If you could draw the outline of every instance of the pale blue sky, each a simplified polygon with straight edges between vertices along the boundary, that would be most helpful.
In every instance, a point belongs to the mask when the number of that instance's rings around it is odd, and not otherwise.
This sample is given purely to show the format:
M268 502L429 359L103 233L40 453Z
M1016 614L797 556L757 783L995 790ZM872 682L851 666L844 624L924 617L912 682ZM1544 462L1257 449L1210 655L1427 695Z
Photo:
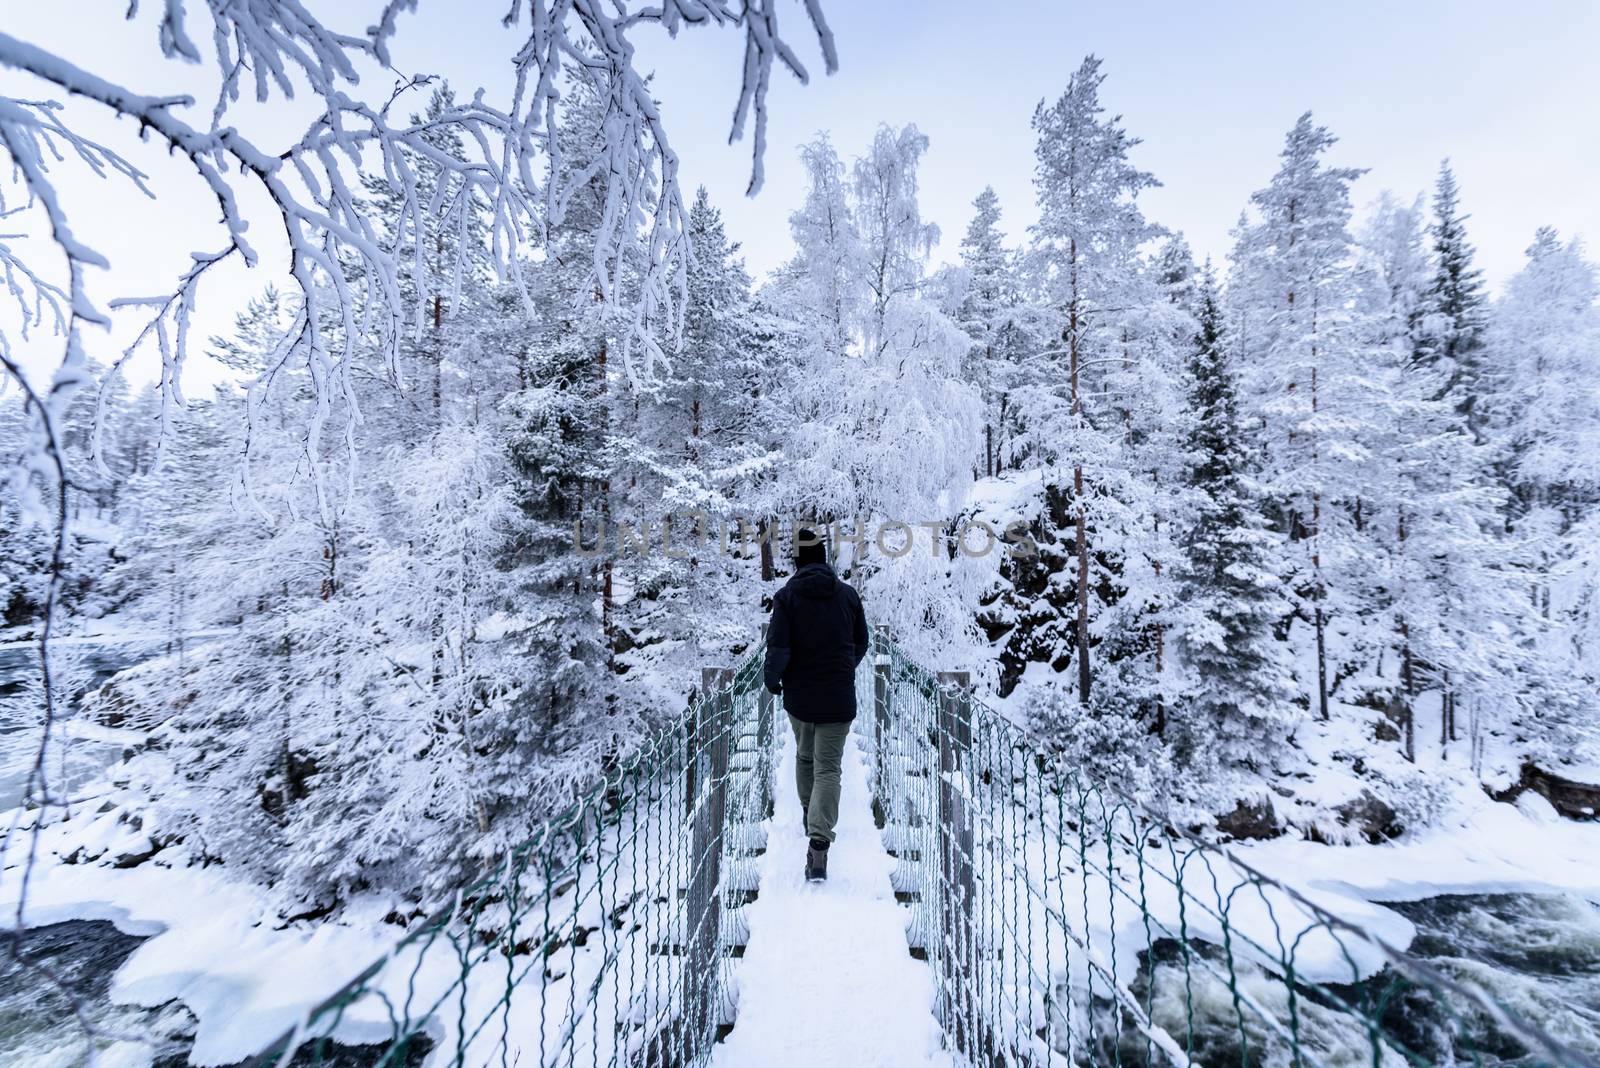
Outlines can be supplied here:
M1006 228L1015 241L1033 218L1031 112L1041 97L1054 98L1088 51L1104 59L1104 101L1143 142L1135 160L1165 183L1143 200L1150 218L1186 233L1199 254L1226 255L1231 229L1251 192L1270 178L1285 130L1307 108L1340 137L1332 161L1372 169L1355 190L1363 208L1385 187L1407 196L1429 188L1442 156L1455 165L1481 262L1496 287L1516 269L1537 225L1600 240L1600 5L1584 1L1507 4L1476 0L1395 3L1139 2L1088 5L1042 2L823 0L838 41L842 70L827 78L799 2L780 8L788 37L814 74L809 88L776 70L765 191L748 200L749 146L725 144L743 46L736 31L686 30L675 43L648 27L635 34L645 66L656 68L665 117L688 184L706 183L758 276L791 254L786 219L804 193L795 147L825 128L846 158L864 147L878 122L917 123L932 141L922 172L924 214L945 232L935 259L953 259L975 194L988 182L1001 194ZM114 271L91 282L99 298L161 290L183 267L187 249L219 246L211 204L180 165L133 139L131 125L75 108L86 129L129 153L169 194L158 205L62 169L79 234L111 256ZM0 0L5 30L146 92L196 90L196 72L159 58L151 10L131 26L121 22L126 0ZM401 70L442 73L466 96L481 84L492 99L509 85L508 57L521 38L499 26L505 0L423 0L420 15L404 17L395 57ZM265 271L234 270L203 295L199 329L225 328L237 303L269 281ZM335 26L359 32L377 3L317 3ZM0 71L0 87L33 94L26 80ZM112 340L89 338L91 351L105 359L116 353ZM257 234L271 270L279 261L269 234Z
M1086 52L1103 57L1105 102L1143 142L1135 159L1165 184L1144 198L1149 216L1186 233L1200 253L1226 254L1231 229L1251 192L1271 177L1285 131L1308 108L1341 139L1330 157L1339 164L1372 168L1355 190L1361 207L1386 187L1408 196L1430 187L1441 157L1452 158L1484 266L1496 285L1516 269L1536 227L1546 223L1600 240L1600 9L1594 3L1245 3L1107 3L835 2L827 6L841 52L841 72L803 89L785 77L774 94L767 190L754 204L740 198L746 167L724 143L731 92L715 41L686 42L659 61L661 90L690 179L704 181L747 246L751 266L766 269L788 254L784 219L804 191L793 147L819 129L830 129L842 155L860 151L878 122L916 122L932 142L922 175L924 211L946 234L939 256L953 257L975 194L988 182L999 192L1013 238L1033 220L1031 111L1041 98L1055 98ZM798 4L787 22L798 37Z

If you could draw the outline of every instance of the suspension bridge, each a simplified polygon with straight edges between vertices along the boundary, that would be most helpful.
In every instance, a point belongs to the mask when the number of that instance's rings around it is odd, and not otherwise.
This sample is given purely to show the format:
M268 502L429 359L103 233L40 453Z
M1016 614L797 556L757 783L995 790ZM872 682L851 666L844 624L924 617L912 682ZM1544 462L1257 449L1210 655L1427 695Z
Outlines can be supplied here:
M791 744L781 710L762 686L759 648L732 669L707 668L689 708L493 871L471 885L257 1056L254 1065L628 1066L915 1065L1052 1068L1074 1065L1588 1065L1592 1063L1481 991L1430 969L1239 859L1036 749L1013 723L975 697L964 673L927 670L878 629L857 680L859 713L847 752L841 821L828 884L801 880L804 835L783 758Z

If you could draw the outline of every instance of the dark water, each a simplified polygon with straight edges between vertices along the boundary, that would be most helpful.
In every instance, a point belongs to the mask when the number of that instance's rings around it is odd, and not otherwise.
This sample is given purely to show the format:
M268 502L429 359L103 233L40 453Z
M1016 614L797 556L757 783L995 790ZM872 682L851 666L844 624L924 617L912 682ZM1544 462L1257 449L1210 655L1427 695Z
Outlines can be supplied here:
M187 1011L177 1007L155 1011L111 1005L108 994L112 977L142 940L122 933L109 921L72 921L27 930L14 942L8 933L0 932L0 1065L34 1068L73 1068L90 1063L91 1051L113 1064L143 1065L170 1054L182 1052L181 1039L194 1025Z
M1600 1060L1600 905L1573 895L1447 895L1415 902L1388 905L1416 923L1418 931L1411 953L1451 980L1480 987L1506 1008L1580 1054ZM1456 1020L1441 1019L1436 1007L1419 1008L1415 997L1406 999L1406 1025L1439 1056L1477 1053L1485 1066L1541 1064L1536 1052L1505 1031L1486 1011L1459 1002Z
M1422 1064L1525 1068L1552 1062L1467 998L1436 995L1405 982L1388 969L1360 984L1330 988L1331 996L1302 988L1294 1006L1297 1052L1248 1008L1237 1010L1233 991L1216 973L1227 974L1220 947L1196 946L1194 955L1211 958L1214 972L1193 961L1187 970L1176 944L1166 940L1156 945L1152 968L1129 985L1141 1002L1149 1001L1151 1017L1199 1064L1255 1067L1318 1064L1336 1068ZM1572 895L1495 894L1442 896L1415 902L1387 904L1413 921L1419 930L1409 955L1450 982L1479 986L1507 1009L1579 1054L1600 1061L1600 906ZM1092 1056L1079 1049L1079 1063L1145 1065L1149 1047L1137 1032L1119 1025L1110 1001L1096 1005ZM1281 980L1250 964L1236 965L1238 992L1282 1022L1290 1019L1288 992ZM1386 1040L1377 1045L1350 1006L1380 1018Z
M0 931L0 1064L8 1068L87 1068L93 1053L106 1068L186 1068L196 1020L177 1002L157 1008L112 1005L108 994L114 974L142 942L142 938L122 933L109 921L72 921L26 930L15 953L6 933ZM307 1046L289 1064L294 1068L368 1068L384 1054L384 1047L342 1046L330 1043L322 1047ZM427 1039L417 1037L403 1059L386 1062L394 1068L420 1068L430 1048Z

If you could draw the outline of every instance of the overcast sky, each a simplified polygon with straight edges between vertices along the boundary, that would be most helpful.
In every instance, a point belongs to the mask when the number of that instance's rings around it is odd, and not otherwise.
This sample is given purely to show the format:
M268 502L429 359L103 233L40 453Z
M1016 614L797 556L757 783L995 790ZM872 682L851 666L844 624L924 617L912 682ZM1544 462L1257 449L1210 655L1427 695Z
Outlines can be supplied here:
M1372 168L1355 192L1360 207L1388 188L1407 197L1430 188L1441 158L1452 158L1482 264L1496 288L1514 271L1539 224L1600 240L1600 62L1600 4L1446 0L1406 3L1121 3L823 0L838 42L842 70L828 78L798 2L780 7L785 32L814 75L808 88L775 71L766 189L746 199L750 146L726 144L743 45L736 31L687 30L674 42L646 27L635 33L645 67L654 68L668 128L688 185L706 184L758 277L791 254L786 219L804 193L795 147L827 129L846 160L865 147L877 123L916 123L932 142L921 173L924 215L944 231L935 260L953 259L975 194L991 183L1002 198L1005 230L1017 241L1033 218L1031 113L1041 98L1054 98L1087 52L1104 59L1103 100L1141 140L1135 161L1165 183L1143 198L1149 217L1186 234L1199 255L1226 256L1231 229L1252 192L1270 179L1285 131L1308 108L1339 137L1332 163ZM113 271L92 283L97 298L160 291L183 268L188 249L221 247L210 202L180 164L133 140L133 128L79 107L73 115L148 170L165 196L156 204L63 167L59 173L79 235L112 257ZM151 9L130 26L121 21L127 0L0 0L5 30L145 92L201 91L195 72L159 57ZM508 0L423 0L421 14L403 18L395 55L401 70L442 73L465 95L482 85L492 99L509 85L509 55L520 39L498 25ZM282 260L269 234L257 233L265 268L233 271L203 293L200 330L223 329L240 301L266 284ZM338 27L358 33L367 21L339 14L377 5L328 0L316 6ZM0 71L0 88L34 96L28 80ZM115 339L89 337L91 352L104 360L116 354ZM286 136L295 126L287 112L277 118Z

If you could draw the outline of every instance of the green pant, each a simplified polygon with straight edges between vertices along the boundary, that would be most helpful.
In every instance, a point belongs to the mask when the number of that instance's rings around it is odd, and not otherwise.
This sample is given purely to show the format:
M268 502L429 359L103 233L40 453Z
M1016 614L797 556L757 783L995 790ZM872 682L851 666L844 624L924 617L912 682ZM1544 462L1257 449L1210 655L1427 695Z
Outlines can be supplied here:
M849 722L820 724L808 723L790 715L790 721L797 743L795 777L799 798L807 819L806 831L810 838L831 843L834 839L839 807L843 752L850 726Z

